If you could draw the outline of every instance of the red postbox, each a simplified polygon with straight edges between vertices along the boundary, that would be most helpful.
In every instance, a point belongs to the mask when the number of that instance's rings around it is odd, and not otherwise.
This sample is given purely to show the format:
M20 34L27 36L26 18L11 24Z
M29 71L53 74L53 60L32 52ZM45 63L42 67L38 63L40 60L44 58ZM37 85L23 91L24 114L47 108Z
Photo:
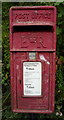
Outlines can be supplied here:
M12 7L10 10L10 58L11 66L10 64L11 72L11 104L13 112L35 113L52 113L54 110L54 103L55 85L55 65L56 47L56 8L52 6L35 6L31 7Z

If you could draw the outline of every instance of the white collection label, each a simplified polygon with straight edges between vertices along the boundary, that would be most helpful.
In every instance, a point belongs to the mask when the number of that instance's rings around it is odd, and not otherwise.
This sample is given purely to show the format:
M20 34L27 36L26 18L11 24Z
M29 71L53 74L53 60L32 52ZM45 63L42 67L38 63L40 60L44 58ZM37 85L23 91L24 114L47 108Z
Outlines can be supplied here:
M24 93L24 96L41 96L41 79L42 81L41 74L41 62L24 62L23 65L23 87L24 91L23 89Z

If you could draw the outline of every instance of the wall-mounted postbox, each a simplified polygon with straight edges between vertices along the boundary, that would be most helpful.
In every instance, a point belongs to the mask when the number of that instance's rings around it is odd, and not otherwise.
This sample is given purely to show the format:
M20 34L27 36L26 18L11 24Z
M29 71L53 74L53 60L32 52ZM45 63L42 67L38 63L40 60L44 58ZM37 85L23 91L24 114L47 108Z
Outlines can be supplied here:
M11 66L10 64L11 72L11 104L13 112L17 112L36 113L52 113L54 110L54 103L55 85L55 63L56 45L56 8L52 6L34 6L32 7L12 7L10 10L10 58Z

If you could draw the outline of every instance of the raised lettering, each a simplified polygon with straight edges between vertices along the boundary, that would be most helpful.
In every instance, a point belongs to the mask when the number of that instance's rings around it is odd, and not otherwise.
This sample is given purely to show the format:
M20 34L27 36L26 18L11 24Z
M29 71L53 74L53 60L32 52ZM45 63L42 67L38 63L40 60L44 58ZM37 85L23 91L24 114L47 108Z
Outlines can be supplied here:
M21 39L21 48L27 48L28 46L28 39L24 36L22 36Z
M37 12L33 11L35 12L31 12L25 13L27 12L21 13L16 13L15 16L15 20L20 21L26 21L24 22L29 21L35 21L44 20L51 19L51 11L43 11L39 12L38 10Z
M46 48L46 46L43 40L42 36L37 36L31 35L33 36L21 36L21 48L27 48L29 45L34 45L32 46L36 45L37 48L42 48L40 47ZM30 44L30 43L31 43L32 44Z

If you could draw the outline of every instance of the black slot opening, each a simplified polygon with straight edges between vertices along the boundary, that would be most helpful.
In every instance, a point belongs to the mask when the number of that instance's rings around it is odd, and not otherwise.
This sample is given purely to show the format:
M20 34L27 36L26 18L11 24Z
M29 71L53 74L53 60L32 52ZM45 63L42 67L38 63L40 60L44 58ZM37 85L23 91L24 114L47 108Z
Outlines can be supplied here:
M34 31L38 32L36 31L48 31L52 32L53 30L53 26L50 26L46 25L44 26L14 26L13 28L13 32L18 32L22 31L20 32L24 31L25 32Z

